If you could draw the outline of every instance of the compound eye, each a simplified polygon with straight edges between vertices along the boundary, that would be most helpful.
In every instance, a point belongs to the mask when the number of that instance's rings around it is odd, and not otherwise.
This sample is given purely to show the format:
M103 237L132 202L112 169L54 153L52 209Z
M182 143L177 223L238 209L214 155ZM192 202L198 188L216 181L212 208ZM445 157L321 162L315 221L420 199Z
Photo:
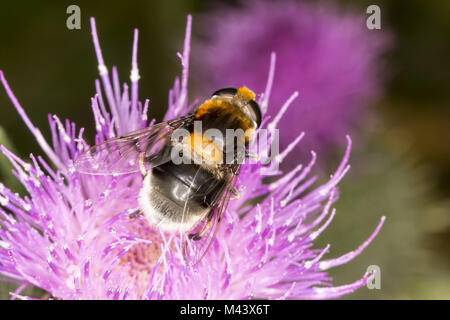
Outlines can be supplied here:
M228 88L223 88L215 92L214 92L212 96L232 96L237 94L237 89L232 87L226 87Z
M261 124L262 118L261 111L259 105L256 101L250 99L248 103L250 114L252 118L255 122L258 128Z

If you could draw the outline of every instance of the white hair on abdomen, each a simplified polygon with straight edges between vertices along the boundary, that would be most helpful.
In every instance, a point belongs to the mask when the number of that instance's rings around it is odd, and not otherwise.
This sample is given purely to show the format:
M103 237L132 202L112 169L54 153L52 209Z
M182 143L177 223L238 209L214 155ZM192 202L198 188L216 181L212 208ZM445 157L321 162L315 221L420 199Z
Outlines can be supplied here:
M184 207L182 207L161 193L154 187L153 182L154 177L150 170L146 176L145 176L142 187L139 193L138 203L145 217L150 225L154 226L163 231L172 232L186 232L194 228L197 223L206 215L209 209L198 206L194 210L194 214L185 214L183 220L182 218ZM190 208L192 212L192 207Z

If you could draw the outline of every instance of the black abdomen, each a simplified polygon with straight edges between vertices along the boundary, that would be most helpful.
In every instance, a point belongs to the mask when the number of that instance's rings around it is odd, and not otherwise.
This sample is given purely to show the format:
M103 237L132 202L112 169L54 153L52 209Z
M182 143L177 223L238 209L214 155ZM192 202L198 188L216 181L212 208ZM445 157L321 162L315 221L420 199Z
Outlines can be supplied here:
M153 168L151 174L155 177L165 182L158 187L166 190L160 190L169 197L174 202L183 207L188 199L194 203L191 204L199 205L205 208L213 206L221 195L226 182L211 171L197 164L175 164L171 161Z

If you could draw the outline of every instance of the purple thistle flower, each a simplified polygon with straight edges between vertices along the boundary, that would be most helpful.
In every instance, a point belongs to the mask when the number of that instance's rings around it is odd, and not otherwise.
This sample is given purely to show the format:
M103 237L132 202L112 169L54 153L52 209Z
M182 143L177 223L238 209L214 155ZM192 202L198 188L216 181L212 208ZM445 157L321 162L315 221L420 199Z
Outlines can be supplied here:
M352 284L333 287L325 270L345 263L359 254L374 238L383 224L384 216L371 236L356 250L338 258L323 259L330 248L312 249L314 239L322 233L331 221L335 213L331 206L337 198L337 185L349 168L350 137L343 160L328 182L312 189L315 178L307 177L315 161L315 153L307 166L298 166L271 184L264 184L258 172L262 165L245 165L237 182L242 194L240 199L231 201L211 248L200 262L193 267L186 266L182 257L179 235L166 234L151 228L143 217L129 218L137 206L137 196L143 179L137 174L118 176L93 176L80 174L73 169L73 160L89 146L82 137L83 129L77 130L74 123L67 120L63 122L56 116L49 116L52 139L52 146L46 142L39 130L32 124L0 71L0 78L13 104L51 162L31 155L31 163L27 163L2 146L1 150L14 166L14 173L29 193L23 198L0 183L0 273L6 280L19 283L18 291L11 293L12 298L29 298L19 295L25 286L35 286L45 290L54 297L65 299L243 299L250 298L319 299L339 297L364 285L372 275L366 274ZM93 40L98 60L101 81L95 81L97 94L91 99L97 133L95 143L149 125L147 118L148 100L143 103L138 100L137 31L135 29L132 56L131 95L127 83L120 88L117 70L113 67L111 79L102 56L96 30L95 21L91 19ZM187 89L191 20L189 15L183 54L179 54L183 68L181 81L177 78L169 95L169 107L166 118L173 118L184 114L190 107L187 100ZM256 205L246 205L244 217L241 207L248 201L266 193L266 199ZM260 102L267 105L269 93L268 88Z
M194 57L198 71L196 77L202 90L212 90L217 87L224 87L236 83L242 83L260 92L264 89L267 70L267 64L270 59L277 60L274 85L267 114L275 118L286 99L294 92L299 90L299 96L280 123L280 127L297 128L296 130L281 130L279 135L284 146L295 137L296 131L305 131L307 135L295 155L296 159L303 159L311 148L320 152L331 146L340 146L344 136L355 128L365 126L369 119L368 102L375 100L381 91L381 66L378 59L387 49L389 40L385 32L381 34L367 29L365 23L366 15L362 12L342 11L329 3L313 4L304 2L266 1L241 1L238 8L222 6L204 16L200 24L206 40L196 46Z

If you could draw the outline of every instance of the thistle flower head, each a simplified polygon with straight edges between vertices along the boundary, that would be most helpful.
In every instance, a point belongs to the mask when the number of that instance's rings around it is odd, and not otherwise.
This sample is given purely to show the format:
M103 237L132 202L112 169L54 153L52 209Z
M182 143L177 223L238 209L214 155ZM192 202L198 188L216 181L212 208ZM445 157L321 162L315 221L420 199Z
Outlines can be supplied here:
M258 173L262 165L244 165L237 181L237 187L241 192L241 198L230 202L211 247L201 261L193 267L184 263L179 235L167 234L151 227L143 217L129 218L138 206L137 197L143 179L137 174L114 176L100 176L84 175L74 170L73 160L89 146L82 137L83 129L77 130L76 125L68 120L63 122L56 116L49 116L52 139L51 146L29 119L0 71L0 78L13 104L50 161L31 154L29 162L25 162L4 147L0 149L14 167L14 173L26 189L27 195L22 197L0 183L0 273L4 278L19 284L18 290L12 294L12 298L29 298L19 295L24 286L34 286L44 289L54 297L64 299L166 299L331 298L339 297L364 285L370 276L366 274L352 284L334 287L325 270L351 260L365 248L379 231L384 218L369 238L357 249L341 257L324 259L330 247L312 249L313 242L326 228L335 214L332 204L337 198L337 185L349 168L350 137L347 149L341 163L328 182L314 188L315 177L308 177L316 158L312 152L310 164L297 167L270 184L264 184ZM130 80L131 90L126 83L121 88L117 70L113 67L111 76L104 62L97 36L95 21L91 19L93 39L101 78L95 82L97 93L91 100L97 133L95 143L150 125L147 117L148 101L138 101L137 29L134 34ZM191 20L189 16L184 51L180 56L183 68L181 79L176 79L173 88L169 93L169 106L166 119L181 116L190 108L187 98L187 89ZM259 102L267 105L272 79ZM266 196L257 205L249 201L259 196ZM289 149L276 160L281 161ZM265 120L267 126L275 125Z
M239 1L239 7L222 6L210 11L200 21L201 31L205 36L203 42L196 46L194 58L198 65L196 75L202 89L227 86L237 82L246 84L260 92L266 86L267 64L270 59L278 61L276 68L269 71L275 73L275 80L266 114L275 117L280 113L281 107L293 92L298 91L299 95L280 122L281 127L297 128L308 134L297 150L297 159L311 149L320 152L331 146L342 145L342 136L366 124L370 118L368 110L369 103L379 96L382 85L380 56L387 50L389 41L387 32L379 33L367 29L365 23L366 16L362 13L339 9L330 3L308 3L304 1ZM280 134L282 145L286 146L295 136L297 130L281 130Z

